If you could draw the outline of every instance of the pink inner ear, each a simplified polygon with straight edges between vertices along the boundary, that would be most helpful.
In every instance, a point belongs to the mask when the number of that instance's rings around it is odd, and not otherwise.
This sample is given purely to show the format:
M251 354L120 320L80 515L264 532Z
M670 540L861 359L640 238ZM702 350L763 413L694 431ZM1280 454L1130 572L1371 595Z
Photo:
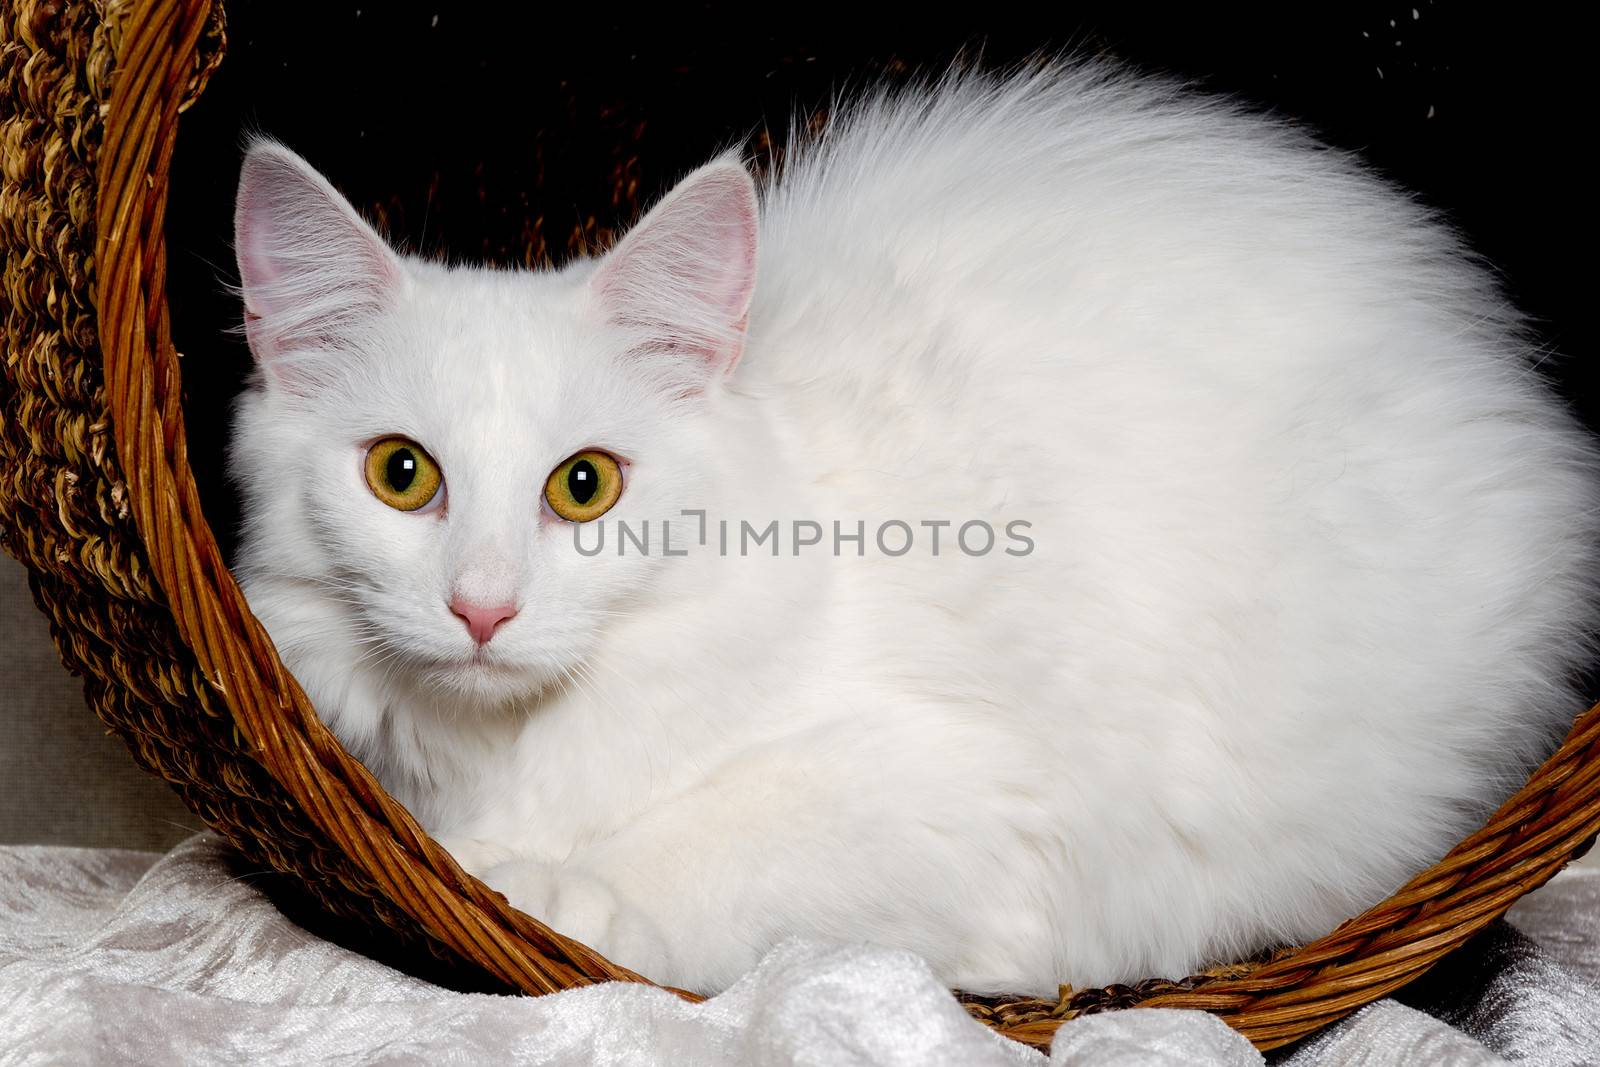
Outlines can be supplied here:
M272 379L284 378L286 356L339 348L370 316L386 307L405 278L398 258L332 186L306 162L282 146L263 141L251 147L242 169L235 214L235 243L244 299L246 332L253 353Z
M705 359L709 367L730 370L741 354L745 325L755 281L757 238L757 204L753 183L742 167L731 161L717 161L688 176L609 254L592 284L610 320L637 334L640 347L671 351L691 351Z

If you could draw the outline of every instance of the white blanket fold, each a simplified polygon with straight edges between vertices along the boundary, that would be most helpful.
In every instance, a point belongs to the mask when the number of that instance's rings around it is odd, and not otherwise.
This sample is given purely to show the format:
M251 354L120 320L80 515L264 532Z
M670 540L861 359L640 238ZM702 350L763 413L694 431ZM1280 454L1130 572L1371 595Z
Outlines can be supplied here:
M247 881L234 876L218 842L202 835L164 855L34 846L0 848L0 1064L335 1063L339 1064L728 1065L879 1065L989 1067L1054 1064L1253 1067L1265 1060L1216 1018L1193 1012L1139 1010L1084 1018L1062 1027L1049 1058L1004 1040L972 1021L914 955L856 945L791 942L781 946L727 992L699 1006L650 988L615 983L538 998L455 993L429 984L314 937L286 919ZM1440 966L1399 1001L1384 1000L1273 1061L1290 1064L1563 1064L1600 1063L1600 870L1572 870L1520 905L1510 919Z

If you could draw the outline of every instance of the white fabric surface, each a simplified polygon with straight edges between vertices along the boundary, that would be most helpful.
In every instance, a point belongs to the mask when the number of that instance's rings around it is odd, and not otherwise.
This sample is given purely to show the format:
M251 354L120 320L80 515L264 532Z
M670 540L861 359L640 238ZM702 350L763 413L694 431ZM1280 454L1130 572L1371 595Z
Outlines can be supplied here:
M646 987L614 984L531 998L452 993L320 940L288 921L249 883L234 876L218 843L202 835L165 854L34 846L0 848L0 1064L315 1063L359 1064L876 1065L999 1067L1053 1064L1253 1067L1266 1061L1240 1036L1204 1013L1142 1010L1082 1018L1063 1027L1048 1058L997 1037L970 1019L913 955L858 946L790 942L724 994L698 1006ZM1385 1000L1273 1061L1291 1064L1500 1064L1512 1059L1546 1064L1600 1062L1600 870L1573 870L1519 907L1514 927L1503 925L1428 976L1411 1007Z

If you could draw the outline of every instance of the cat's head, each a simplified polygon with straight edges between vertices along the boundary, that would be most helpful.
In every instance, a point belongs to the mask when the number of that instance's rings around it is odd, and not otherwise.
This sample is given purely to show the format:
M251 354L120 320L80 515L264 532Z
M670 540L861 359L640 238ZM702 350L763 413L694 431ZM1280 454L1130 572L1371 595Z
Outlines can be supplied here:
M649 592L661 560L641 554L584 556L575 548L574 522L660 520L699 500L722 449L708 417L741 350L755 273L756 201L751 179L735 161L721 159L691 174L605 257L538 273L446 267L398 255L304 159L265 140L247 152L238 193L235 234L248 340L259 370L241 405L230 468L245 497L246 523L241 572L253 600L259 588L338 604L339 620L281 605L271 629L287 660L346 641L370 663L448 693L497 704L540 690L578 668L607 626Z

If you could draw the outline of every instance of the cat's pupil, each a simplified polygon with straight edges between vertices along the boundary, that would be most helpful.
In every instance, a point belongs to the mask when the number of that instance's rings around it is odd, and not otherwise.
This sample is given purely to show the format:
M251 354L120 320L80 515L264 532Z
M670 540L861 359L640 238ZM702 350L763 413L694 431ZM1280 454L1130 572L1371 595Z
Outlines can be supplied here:
M410 487L416 477L417 467L416 457L410 449L402 448L397 450L389 457L386 467L386 476L391 487L398 492L403 492Z
M584 459L574 464L568 474L567 485L571 498L580 505L586 504L593 498L599 487L599 476L597 468L591 461Z

